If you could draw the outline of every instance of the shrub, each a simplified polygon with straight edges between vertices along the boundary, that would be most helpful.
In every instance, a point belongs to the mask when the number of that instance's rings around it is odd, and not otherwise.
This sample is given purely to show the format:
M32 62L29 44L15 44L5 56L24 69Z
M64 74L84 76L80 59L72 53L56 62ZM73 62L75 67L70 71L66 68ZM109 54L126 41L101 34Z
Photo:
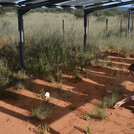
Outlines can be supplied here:
M25 88L23 83L20 81L15 85L16 90L17 89L23 90Z
M101 16L97 17L96 21L100 22L101 21L105 21L106 17L104 16Z
M8 69L7 64L6 66L6 62L5 64L1 59L0 62L0 98L4 96L5 96L6 92L6 87L9 83Z
M84 17L84 13L83 10L78 10L80 9L76 10L75 9L74 16L76 16L76 18L83 18Z
M102 15L107 16L114 16L118 13L114 10L103 10L101 13Z
M20 68L19 55L17 46L11 43L12 44L7 44L3 46L0 50L0 58L5 60L5 63L6 61L8 68L9 66L12 71L18 71ZM12 56L12 61L11 59Z
M6 63L4 63L4 61L0 60L0 84L1 86L6 86L9 83L9 76L8 76L10 74L9 69ZM8 74L9 73L9 74Z
M2 7L0 9L0 15L4 15L6 13L6 9Z
M12 72L7 65L7 64L4 60L0 60L0 98L10 98L8 97L12 98L17 99L18 95L14 92L11 91L7 88L11 87L11 85L13 81L12 76Z

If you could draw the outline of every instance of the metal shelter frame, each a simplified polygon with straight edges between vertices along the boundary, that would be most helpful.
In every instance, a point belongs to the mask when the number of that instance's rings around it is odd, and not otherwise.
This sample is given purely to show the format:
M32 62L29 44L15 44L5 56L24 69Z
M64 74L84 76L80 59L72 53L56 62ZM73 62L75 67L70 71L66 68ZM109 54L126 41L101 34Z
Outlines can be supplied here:
M111 8L125 5L134 4L134 0L129 0L125 1L119 0L20 0L22 1L16 0L0 0L0 6L5 7L17 7L18 9L18 22L19 40L19 49L20 59L20 63L23 69L24 67L24 38L23 15L27 12L32 9L37 8L44 6L48 8L51 8L59 6L63 8L72 8L70 7L78 8L82 8L84 11L84 52L86 52L87 48L87 16L91 13L97 10L107 9ZM130 29L130 22L131 14L132 10L129 10L129 14L128 29ZM79 4L83 2L87 3L85 5ZM79 2L78 4L76 3Z
M128 11L128 32L130 35L130 27L131 15L134 14L134 8L129 8Z

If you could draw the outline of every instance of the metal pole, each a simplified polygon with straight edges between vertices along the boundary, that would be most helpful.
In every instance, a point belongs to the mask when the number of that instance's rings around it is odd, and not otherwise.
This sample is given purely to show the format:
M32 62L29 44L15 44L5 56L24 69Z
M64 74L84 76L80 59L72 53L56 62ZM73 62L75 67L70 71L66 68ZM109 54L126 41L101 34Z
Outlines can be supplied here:
M84 52L88 51L87 50L87 14L85 10L84 12Z
M23 24L23 14L21 10L22 9L18 9L18 24L19 38L19 45L20 59L20 63L22 68L24 68L24 37Z
M88 37L89 35L89 19L88 21Z

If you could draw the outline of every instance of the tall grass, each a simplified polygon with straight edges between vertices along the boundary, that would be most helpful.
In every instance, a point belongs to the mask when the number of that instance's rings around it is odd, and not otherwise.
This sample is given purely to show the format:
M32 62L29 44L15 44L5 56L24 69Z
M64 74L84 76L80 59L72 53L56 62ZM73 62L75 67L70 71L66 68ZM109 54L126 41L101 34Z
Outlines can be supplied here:
M55 35L62 38L62 21L64 18L65 26L65 39L68 43L76 45L82 45L83 43L83 35L84 31L83 26L83 19L77 19L71 14L63 13L59 14L53 13L38 13L34 12L36 13L30 13L24 16L24 22L25 38L26 44L32 44L33 39L35 43L44 38L48 38L53 39L49 36ZM133 42L133 32L131 32L131 40L128 39L126 35L127 33L127 20L125 19L120 18L120 16L110 17L106 17L109 19L108 30L108 38L106 38L106 28L105 19L101 21L96 20L100 17L95 17L89 16L88 21L89 19L89 25L87 39L87 43L90 47L92 46L96 46L100 48L105 48L103 47L110 48L115 48L113 49L123 48L127 49L129 48L125 46L130 46L129 51L132 46ZM17 15L12 13L7 13L6 16L2 17L0 23L0 30L1 38L0 40L1 44L12 43L18 42L18 33L17 28L18 30L17 23ZM120 38L120 23L121 19L123 20L122 29L122 35Z

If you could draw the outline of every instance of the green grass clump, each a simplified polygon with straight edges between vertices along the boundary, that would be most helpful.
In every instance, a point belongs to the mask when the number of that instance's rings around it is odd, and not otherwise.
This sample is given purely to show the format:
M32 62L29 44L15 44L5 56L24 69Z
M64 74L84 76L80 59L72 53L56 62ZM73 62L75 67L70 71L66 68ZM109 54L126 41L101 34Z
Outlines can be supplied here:
M90 122L87 126L86 134L92 134L92 124Z
M96 111L95 116L96 118L102 120L108 117L108 113L107 115L105 108L103 108L97 107L95 113Z
M44 94L45 96L45 92L43 88L41 91L40 89L40 98L44 99L45 98Z
M90 115L87 111L85 114L86 121L89 121L90 119Z
M39 134L47 134L48 131L49 133L49 128L48 124L42 125L41 124L38 126Z
M119 92L118 92L114 90L113 90L111 94L109 96L105 96L103 99L102 103L102 107L104 108L108 107L106 108L112 108L114 105L118 100L118 96Z
M41 105L40 105L34 109L32 111L32 117L34 117L36 119L40 120L44 120L46 118L50 115L51 111L50 106L49 108L46 102L42 102Z

